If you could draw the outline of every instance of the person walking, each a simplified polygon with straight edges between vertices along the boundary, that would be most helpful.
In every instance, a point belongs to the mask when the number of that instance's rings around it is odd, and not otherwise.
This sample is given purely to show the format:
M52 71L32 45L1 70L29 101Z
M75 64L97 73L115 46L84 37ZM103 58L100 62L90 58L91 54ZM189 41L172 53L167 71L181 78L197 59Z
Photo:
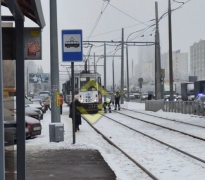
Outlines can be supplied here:
M62 110L63 100L63 96L61 92L60 97L60 113L62 116Z
M119 103L120 99L120 95L118 91L117 91L115 95L115 110L117 110L117 106L119 111L120 109L120 104Z
M44 108L44 112L45 112L49 109L51 112L50 104L51 100L50 102L50 97L48 95L45 99Z
M80 106L81 108L81 103L79 101L77 96L76 95L74 99L75 109L75 132L79 131L80 129L79 130L79 125L83 124L82 123L81 118L81 113L79 109ZM73 106L73 102L70 103L70 108L69 117L72 118L73 118L73 115L72 112L73 114L72 110Z

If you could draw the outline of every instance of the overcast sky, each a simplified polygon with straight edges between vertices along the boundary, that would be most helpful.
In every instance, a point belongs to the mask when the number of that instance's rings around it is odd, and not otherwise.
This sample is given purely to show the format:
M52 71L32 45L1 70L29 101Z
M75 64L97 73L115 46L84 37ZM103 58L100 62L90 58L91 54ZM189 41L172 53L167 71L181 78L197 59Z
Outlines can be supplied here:
M62 63L61 30L76 29L83 29L83 40L94 40L101 41L108 40L121 41L121 29L124 27L125 41L129 35L129 34L148 27L154 23L154 21L149 21L155 19L155 0L125 0L115 0L111 0L108 6L107 1L99 0L57 0L58 24L58 31L59 63ZM178 50L189 53L190 46L195 42L197 42L201 39L205 40L205 0L190 0L190 1L177 10L172 13L172 19L173 51ZM50 47L50 23L49 4L50 0L41 0L46 25L43 30L42 36L43 36L42 42L43 48L43 57L41 61L36 61L43 67L45 74L50 72L50 53L49 49ZM166 15L159 23L161 47L161 53L164 53L168 51L168 18ZM154 41L154 26L152 27L145 32L141 34L139 32L130 36L129 40L135 38L134 41ZM167 11L168 7L168 0L158 0L158 9L159 17ZM130 47L129 49L130 69L131 67L131 58L134 62L134 67L137 63L137 47ZM120 80L120 59L115 57L116 67L115 72L118 77L117 81ZM99 55L103 55L103 47L93 47L91 50L91 56L95 53ZM31 20L26 19L25 26L36 26ZM107 53L113 54L115 47L107 46ZM172 10L183 4L174 2L171 0L172 4ZM112 57L107 59L107 65L111 66ZM103 67L98 67L98 72L103 74ZM108 73L108 77L111 76L111 68L107 68ZM2 14L7 13L4 7L2 7ZM87 54L88 48L84 48L84 54ZM103 64L103 60L101 59L98 64ZM111 83L111 78L108 78L108 83ZM189 0L179 0L182 2L186 2ZM60 70L65 71L66 69L61 67ZM93 44L96 46L103 45L101 44ZM140 36L144 33L144 37ZM119 50L116 54L120 54ZM64 76L60 76L61 79Z

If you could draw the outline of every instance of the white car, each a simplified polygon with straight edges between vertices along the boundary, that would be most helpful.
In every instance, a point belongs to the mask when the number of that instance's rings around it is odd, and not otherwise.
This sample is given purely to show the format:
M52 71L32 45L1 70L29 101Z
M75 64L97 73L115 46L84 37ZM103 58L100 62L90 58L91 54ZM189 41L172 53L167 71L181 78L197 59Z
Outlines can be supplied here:
M143 100L147 100L148 98L148 93L143 93L141 96L142 101Z

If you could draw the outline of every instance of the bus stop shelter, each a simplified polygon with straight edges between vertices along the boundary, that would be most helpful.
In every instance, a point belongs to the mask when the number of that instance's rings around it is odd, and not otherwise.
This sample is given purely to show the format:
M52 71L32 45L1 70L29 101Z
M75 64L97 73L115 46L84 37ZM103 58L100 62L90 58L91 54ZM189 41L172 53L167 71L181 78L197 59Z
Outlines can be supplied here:
M16 107L17 135L17 176L17 180L25 180L25 132L25 94L24 71L24 59L25 61L24 54L24 22L26 17L34 22L42 29L44 28L45 24L42 8L40 0L1 0L1 5L7 7L10 11L12 15L10 16L3 16L0 9L1 17L1 21L13 21L15 24L15 43L16 41L15 47L11 47L11 49L14 49L15 56L16 64ZM0 59L1 57L0 66L0 74L1 72L0 79L0 115L1 119L0 126L0 160L1 158L0 165L0 179L3 180L5 179L5 167L4 144L4 139L3 106L3 95L2 62L3 59L2 50L4 48L2 45L2 25L0 31L0 36L1 40L0 47Z

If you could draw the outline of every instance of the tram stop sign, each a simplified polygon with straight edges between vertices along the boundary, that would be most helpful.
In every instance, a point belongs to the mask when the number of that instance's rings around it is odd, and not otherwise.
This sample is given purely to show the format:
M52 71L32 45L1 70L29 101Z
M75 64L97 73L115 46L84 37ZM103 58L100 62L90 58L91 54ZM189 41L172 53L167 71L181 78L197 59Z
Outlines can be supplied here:
M143 78L139 78L138 81L140 83L144 82L143 81Z

